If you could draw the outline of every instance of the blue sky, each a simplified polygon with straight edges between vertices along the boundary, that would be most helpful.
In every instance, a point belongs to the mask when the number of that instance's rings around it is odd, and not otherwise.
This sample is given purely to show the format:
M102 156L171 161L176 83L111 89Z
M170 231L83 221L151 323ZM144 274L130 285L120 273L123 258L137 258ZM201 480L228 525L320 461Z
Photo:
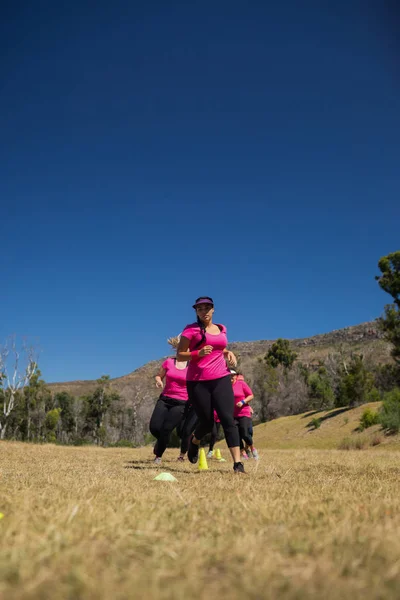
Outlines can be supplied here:
M384 2L369 8L363 0L324 4L316 1L256 2L122 2L74 2L64 6L45 0L38 5L30 2L8 3L0 29L2 76L0 100L0 190L2 225L2 279L0 339L15 333L41 345L41 368L46 381L96 378L105 373L117 377L169 352L165 339L179 332L193 317L191 306L198 294L212 295L216 303L215 320L227 324L230 341L303 337L377 318L389 299L374 282L379 257L400 248L400 117L399 54L395 42L397 21Z

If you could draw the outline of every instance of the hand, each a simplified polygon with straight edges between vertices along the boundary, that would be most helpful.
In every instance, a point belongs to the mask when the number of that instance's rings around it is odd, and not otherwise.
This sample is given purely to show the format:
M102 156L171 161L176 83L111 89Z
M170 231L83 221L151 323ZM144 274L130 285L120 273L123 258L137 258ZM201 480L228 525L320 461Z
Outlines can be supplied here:
M211 345L207 345L205 346L199 350L199 354L197 354L201 357L207 355L208 355L213 351L213 347Z
M156 382L156 387L160 389L164 388L163 387L163 384L161 380L159 379L157 379Z
M237 360L235 355L232 351L228 351L226 357L229 365L235 367L237 364Z
M242 403L240 400L237 404L236 402L236 407L241 408L242 407Z

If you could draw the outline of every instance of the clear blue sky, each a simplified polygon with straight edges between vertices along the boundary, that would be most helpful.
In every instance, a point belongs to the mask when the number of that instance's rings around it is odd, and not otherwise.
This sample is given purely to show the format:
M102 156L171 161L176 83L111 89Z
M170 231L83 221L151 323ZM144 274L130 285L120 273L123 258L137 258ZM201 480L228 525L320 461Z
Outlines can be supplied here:
M2 274L0 340L15 332L41 344L40 364L46 381L96 378L105 373L117 377L169 352L165 339L193 320L192 304L197 295L210 294L216 301L215 320L227 324L230 341L303 337L377 318L389 299L374 282L379 257L400 248L400 90L396 16L384 2L346 1L330 2L289 0L285 2L109 1L61 3L47 1L6 3L0 27L1 72L0 123L1 270Z

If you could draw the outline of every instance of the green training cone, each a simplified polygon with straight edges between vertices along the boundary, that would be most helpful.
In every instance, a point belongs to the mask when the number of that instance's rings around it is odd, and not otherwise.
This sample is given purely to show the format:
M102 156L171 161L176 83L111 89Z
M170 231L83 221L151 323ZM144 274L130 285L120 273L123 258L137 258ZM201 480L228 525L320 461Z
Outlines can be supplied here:
M177 481L177 480L174 476L169 473L165 472L162 472L164 473L161 473L157 476L153 479L155 480L160 481Z

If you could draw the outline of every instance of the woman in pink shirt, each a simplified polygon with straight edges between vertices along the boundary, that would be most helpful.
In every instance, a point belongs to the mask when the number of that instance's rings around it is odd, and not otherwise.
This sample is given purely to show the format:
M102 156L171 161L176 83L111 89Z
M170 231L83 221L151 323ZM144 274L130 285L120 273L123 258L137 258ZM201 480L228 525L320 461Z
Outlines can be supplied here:
M152 414L149 427L151 433L157 440L154 449L155 458L154 463L161 463L161 458L167 446L172 432L176 427L180 427L184 414L185 407L188 399L188 395L186 385L186 379L188 368L188 364L186 360L180 361L175 358L167 358L163 363L158 373L155 378L157 387L162 390ZM177 348L179 341L179 337L168 339L168 343L174 348ZM179 457L182 461L184 456L181 449L181 456Z
M234 418L238 428L240 439L244 441L247 447L252 453L254 459L258 460L259 456L257 451L253 444L252 427L251 408L249 404L254 397L252 390L244 380L245 379L232 369L230 370L233 389L235 406L234 409ZM243 458L247 459L248 457L247 452L244 451Z
M224 325L213 323L214 303L212 298L204 296L197 299L193 307L196 311L197 321L185 327L178 347L177 356L179 361L189 361L187 376L187 387L189 399L193 406L198 417L198 422L189 443L188 458L190 462L196 463L198 459L200 440L213 429L213 411L215 410L224 430L225 438L234 462L234 473L244 473L244 468L240 458L239 433L233 417L234 400L230 374L225 358L226 357L230 365L235 366L237 361L235 355L227 349L227 340L226 329Z

